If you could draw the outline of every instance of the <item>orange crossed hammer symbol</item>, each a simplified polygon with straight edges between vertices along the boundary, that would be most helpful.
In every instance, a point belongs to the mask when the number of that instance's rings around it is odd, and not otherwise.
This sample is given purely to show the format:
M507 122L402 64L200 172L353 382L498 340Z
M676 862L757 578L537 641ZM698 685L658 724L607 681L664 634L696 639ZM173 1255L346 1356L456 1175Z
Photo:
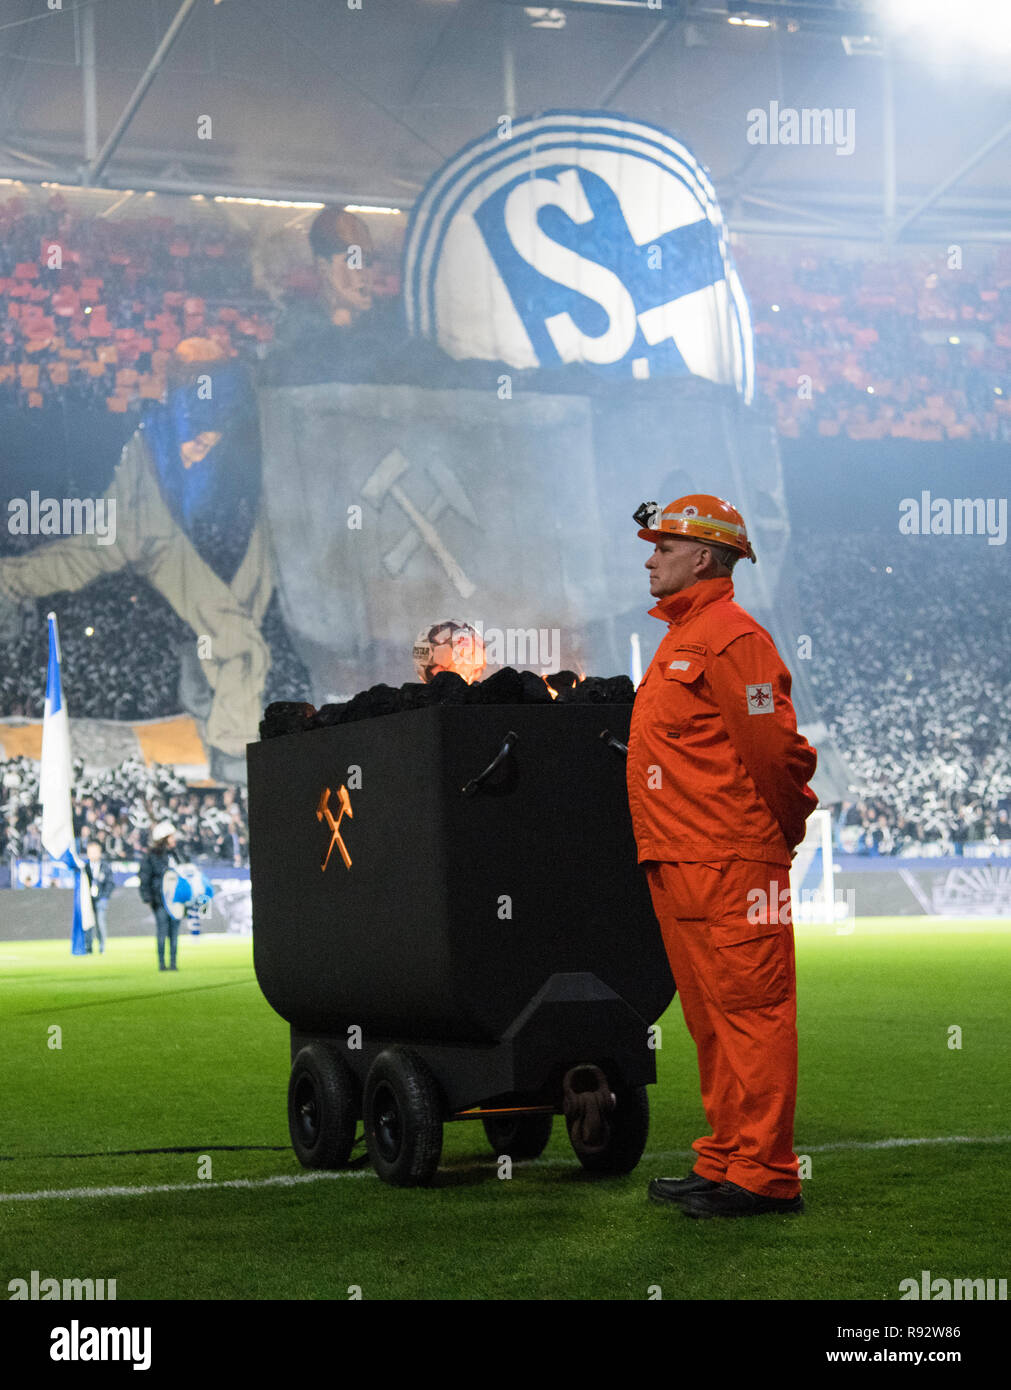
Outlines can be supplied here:
M350 869L352 861L339 831L340 822L345 814L353 819L353 813L350 802L350 796L343 783L337 791L341 807L340 814L335 820L329 805L330 787L325 787L322 791L316 813L318 821L326 820L332 832L332 838L325 858L320 869L325 871L335 844L338 847L346 866Z

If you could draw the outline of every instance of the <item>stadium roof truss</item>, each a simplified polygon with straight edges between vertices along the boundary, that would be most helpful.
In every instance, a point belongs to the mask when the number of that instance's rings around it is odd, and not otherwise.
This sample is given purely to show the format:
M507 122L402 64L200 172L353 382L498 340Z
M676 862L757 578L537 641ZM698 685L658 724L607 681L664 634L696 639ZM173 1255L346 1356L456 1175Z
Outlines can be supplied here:
M889 39L880 21L881 0L560 0L542 7L515 0L367 0L358 12L335 0L287 0L281 10L266 0L56 0L52 10L33 0L11 0L0 28L0 178L27 183L301 202L351 202L408 208L433 170L468 140L506 114L568 106L627 111L677 131L707 160L732 230L753 235L823 237L866 242L1010 241L1011 114L984 80L970 90ZM749 143L746 118L768 107L770 133L777 112L802 108L815 116L850 111L860 135L853 159L831 158L845 150L786 149L776 137ZM233 138L204 142L171 138L192 125L195 100L214 106L216 122ZM353 147L319 134L355 130Z

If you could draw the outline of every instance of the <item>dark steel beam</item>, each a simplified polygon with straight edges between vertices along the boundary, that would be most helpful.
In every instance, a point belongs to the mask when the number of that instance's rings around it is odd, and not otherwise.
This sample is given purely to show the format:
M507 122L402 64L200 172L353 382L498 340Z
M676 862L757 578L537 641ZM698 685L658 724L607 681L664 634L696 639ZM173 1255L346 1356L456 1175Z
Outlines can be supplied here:
M741 201L764 207L802 219L808 219L837 227L845 224L838 217L826 215L810 207L803 207L790 204L754 193L743 192L738 195Z
M680 14L673 20L665 19L660 21L606 87L598 100L598 106L606 107L626 84L642 64L655 45L664 37L676 19L680 18Z
M790 223L728 218L727 223L730 232L745 235L753 235L861 242L882 245L880 226L870 223L855 224L851 227L841 226L835 229L819 224ZM1002 244L1011 243L1011 231L994 228L953 227L944 230L958 243ZM925 232L918 240L929 245L937 245L937 231L932 236Z
M342 203L363 203L408 209L411 203L396 194L364 192L360 188L321 183L303 188L251 186L227 181L140 174L133 178L133 171L129 171L122 176L122 183L138 191L194 196L199 194L212 200L215 195L221 196L296 202ZM81 182L79 168L58 167L36 168L0 164L0 178L7 178L29 184L51 183L111 193L118 190Z
M137 110L195 6L199 0L182 0L180 7L169 26L112 131L99 152L88 163L83 173L82 182L92 185L97 183Z
M923 199L895 225L895 237L899 238L907 228L984 159L1011 134L1011 120L1001 127L949 176L943 180Z
M88 3L81 13L81 50L84 157L89 163L95 160L98 151L96 74L95 17L93 3Z
M884 236L886 241L893 239L897 210L897 168L893 70L891 52L886 50L882 67L883 102L882 111L882 155L883 159L882 180Z

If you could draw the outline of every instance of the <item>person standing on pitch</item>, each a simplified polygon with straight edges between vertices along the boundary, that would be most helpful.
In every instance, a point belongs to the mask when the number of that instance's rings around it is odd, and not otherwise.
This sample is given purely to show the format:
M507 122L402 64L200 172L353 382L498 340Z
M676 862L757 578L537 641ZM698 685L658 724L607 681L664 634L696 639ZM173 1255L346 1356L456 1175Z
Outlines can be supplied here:
M165 971L165 946L168 939L170 956L169 970L177 970L176 960L179 923L169 912L165 905L163 893L163 876L168 869L177 865L179 861L175 853L175 827L168 821L161 821L153 828L151 845L141 864L140 873L140 893L142 900L152 908L156 922L157 951L160 971Z
M803 1212L793 1134L797 1078L796 990L788 867L817 799L808 786L818 757L797 730L789 674L768 632L733 601L732 568L742 556L756 562L741 514L727 502L709 495L682 496L664 509L645 502L635 514L640 536L655 546L647 562L655 616L669 627L636 693L629 739L627 777L632 826L689 1032L696 1044L703 1104L712 1132L692 1144L698 1158L688 1178L655 1178L649 1185L649 1197L696 1218Z
M90 840L87 845L87 858L84 870L93 904L96 923L94 933L98 940L100 954L104 953L107 936L107 917L108 901L115 887L115 881L108 863L103 859L101 844L96 840ZM86 930L86 952L91 953L93 948L92 933Z

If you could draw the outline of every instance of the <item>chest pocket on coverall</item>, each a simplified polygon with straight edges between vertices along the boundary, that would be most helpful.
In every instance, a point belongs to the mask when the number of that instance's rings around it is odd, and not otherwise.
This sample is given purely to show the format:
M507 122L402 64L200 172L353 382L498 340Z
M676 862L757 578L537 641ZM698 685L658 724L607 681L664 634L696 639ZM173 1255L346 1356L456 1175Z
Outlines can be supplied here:
M662 669L665 695L664 706L664 732L669 738L678 739L687 728L698 709L696 698L699 688L698 682L705 669L704 660L697 655L674 650L664 663Z

